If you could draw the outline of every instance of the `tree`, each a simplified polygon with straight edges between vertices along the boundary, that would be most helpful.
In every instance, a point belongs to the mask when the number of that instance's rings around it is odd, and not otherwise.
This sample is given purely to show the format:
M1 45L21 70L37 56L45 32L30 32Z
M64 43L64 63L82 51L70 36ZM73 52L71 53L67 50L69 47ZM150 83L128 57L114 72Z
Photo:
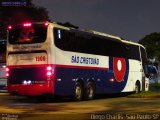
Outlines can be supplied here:
M30 21L34 22L39 21L37 22L42 21L50 21L49 17L48 16L48 10L47 12L46 8L40 7L38 7L33 4L32 5L32 0L19 0L17 1L19 2L26 3L28 4L16 6L12 5L14 6L2 5L0 8L0 39L4 38L7 35L1 34L5 32L4 31L7 25L18 24L19 24L26 21ZM17 0L2 0L3 4L5 2L16 2Z
M150 34L145 36L144 38L139 41L139 43L145 46L146 47L147 55L148 53L148 58L154 59L152 58L155 58L160 64L160 33L155 32Z

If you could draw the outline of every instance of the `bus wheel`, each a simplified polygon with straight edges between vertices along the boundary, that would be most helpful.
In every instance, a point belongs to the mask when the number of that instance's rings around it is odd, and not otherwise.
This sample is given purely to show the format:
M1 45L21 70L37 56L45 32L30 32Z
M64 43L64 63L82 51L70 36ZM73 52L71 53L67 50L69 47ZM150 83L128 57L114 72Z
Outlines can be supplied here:
M90 100L94 98L95 94L95 86L93 82L88 82L85 93L85 99Z
M140 83L138 82L136 82L135 88L135 92L136 94L140 93Z
M77 82L75 86L74 96L74 100L77 101L78 101L82 100L83 94L83 88L81 83L79 82Z

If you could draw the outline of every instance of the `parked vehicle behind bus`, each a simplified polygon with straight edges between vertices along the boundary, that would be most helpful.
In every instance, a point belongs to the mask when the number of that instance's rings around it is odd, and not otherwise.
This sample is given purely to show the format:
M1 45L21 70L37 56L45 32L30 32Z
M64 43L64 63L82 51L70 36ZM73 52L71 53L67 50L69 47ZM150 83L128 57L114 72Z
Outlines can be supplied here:
M7 82L6 71L6 40L0 40L0 92L2 92L6 91Z
M119 37L95 31L90 31L80 30L68 27L63 26L56 23L25 23L23 24L15 25L11 27L8 32L7 57L8 57L7 63L8 91L15 94L22 95L31 96L46 95L56 95L73 96L76 100L89 99L93 99L96 94L114 93L129 92L134 92L139 93L145 86L145 75L143 69L146 63L146 52L144 47L140 44L124 40Z

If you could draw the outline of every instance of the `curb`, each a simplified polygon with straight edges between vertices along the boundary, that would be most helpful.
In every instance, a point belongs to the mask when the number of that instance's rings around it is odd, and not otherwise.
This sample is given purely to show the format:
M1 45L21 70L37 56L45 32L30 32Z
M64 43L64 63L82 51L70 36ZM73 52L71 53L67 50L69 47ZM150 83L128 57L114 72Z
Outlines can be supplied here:
M145 95L147 96L128 96L128 98L160 98L160 95L147 95L149 96Z

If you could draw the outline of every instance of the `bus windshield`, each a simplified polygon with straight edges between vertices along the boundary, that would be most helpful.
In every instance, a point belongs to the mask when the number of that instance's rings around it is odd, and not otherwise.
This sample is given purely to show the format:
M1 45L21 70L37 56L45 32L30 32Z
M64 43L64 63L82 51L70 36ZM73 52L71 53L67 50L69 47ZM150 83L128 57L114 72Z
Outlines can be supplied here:
M45 41L46 39L47 31L47 27L42 24L34 24L30 26L23 26L21 25L13 26L12 29L9 30L9 43L12 44L25 44L40 43Z

